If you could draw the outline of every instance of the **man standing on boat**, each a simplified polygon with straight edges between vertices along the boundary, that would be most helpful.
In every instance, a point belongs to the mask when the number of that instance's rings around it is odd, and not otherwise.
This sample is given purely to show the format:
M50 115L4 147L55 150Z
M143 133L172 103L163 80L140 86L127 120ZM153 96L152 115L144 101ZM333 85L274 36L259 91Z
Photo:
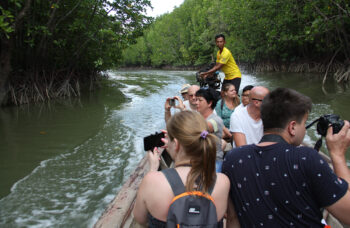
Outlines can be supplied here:
M219 34L215 36L215 39L216 45L219 49L217 53L216 65L213 68L206 72L203 72L200 74L204 79L215 72L219 70L221 70L224 72L225 76L223 83L231 83L236 86L235 87L237 92L238 92L240 87L241 81L241 73L230 51L230 50L225 47L225 37L223 34Z
M311 99L291 89L278 88L265 97L261 106L261 116L264 127L264 136L258 144L253 144L234 149L227 154L223 163L223 172L229 177L231 185L228 218L228 227L232 227L231 223L237 221L237 216L241 227L325 227L322 223L322 213L320 209L324 208L340 221L346 224L350 224L350 189L348 183L350 183L350 170L347 166L345 154L350 145L350 124L347 120L338 134L333 134L333 128L329 126L326 138L327 147L334 167L334 172L316 150L304 146L300 146L306 133L305 124L312 106Z

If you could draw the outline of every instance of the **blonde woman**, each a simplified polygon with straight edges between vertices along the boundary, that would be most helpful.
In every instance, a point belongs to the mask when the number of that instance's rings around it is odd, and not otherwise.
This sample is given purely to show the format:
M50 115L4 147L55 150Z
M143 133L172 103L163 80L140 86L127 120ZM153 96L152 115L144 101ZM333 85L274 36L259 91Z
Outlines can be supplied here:
M224 123L224 126L229 129L230 125L230 117L231 115L234 111L236 107L240 104L239 97L237 96L237 92L234 85L230 83L226 83L222 85L222 94L221 92L222 98L217 103L215 109L217 115L221 117Z
M230 184L228 179L225 175L215 172L216 144L216 136L208 132L208 126L205 120L199 113L188 111L184 111L173 115L167 124L167 133L164 142L168 152L174 161L176 170L185 186L187 191L198 190L207 193L209 188L214 185L213 190L211 195L215 203L217 212L217 220L222 221L227 208L228 196L229 188ZM149 151L148 156L150 167L150 171L144 178L140 186L137 196L135 206L133 212L135 220L140 224L144 224L148 223L148 227L165 227L169 207L174 196L173 192L166 178L163 173L158 171L160 154L156 147L153 152ZM197 190L197 186L203 187Z

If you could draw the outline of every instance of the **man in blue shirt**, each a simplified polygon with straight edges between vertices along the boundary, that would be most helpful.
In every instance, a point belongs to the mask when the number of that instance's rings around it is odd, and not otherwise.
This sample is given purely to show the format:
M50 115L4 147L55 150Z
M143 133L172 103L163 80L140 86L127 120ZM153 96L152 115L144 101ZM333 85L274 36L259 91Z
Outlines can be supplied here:
M334 169L334 173L316 150L308 147L300 146L306 133L305 124L311 109L311 99L291 89L278 88L265 97L261 106L261 116L264 127L264 135L259 144L246 145L232 150L225 157L222 170L229 178L231 183L228 218L228 227L233 227L238 218L241 227L325 227L321 222L322 214L320 209L324 208L342 222L350 225L350 192L348 183L350 183L350 171L346 164L345 152L350 145L350 135L349 122L345 121L344 126L338 134L332 134L332 126L328 129L326 141Z

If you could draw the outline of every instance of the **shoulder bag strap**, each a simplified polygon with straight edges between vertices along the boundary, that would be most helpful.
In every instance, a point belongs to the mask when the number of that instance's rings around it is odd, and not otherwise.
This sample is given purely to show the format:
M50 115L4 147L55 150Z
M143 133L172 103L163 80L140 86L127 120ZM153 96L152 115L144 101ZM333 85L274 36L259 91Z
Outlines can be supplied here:
M170 169L165 169L160 171L164 174L168 181L172 189L175 196L179 195L180 194L185 192L185 187L179 175L175 169L173 168L168 168Z

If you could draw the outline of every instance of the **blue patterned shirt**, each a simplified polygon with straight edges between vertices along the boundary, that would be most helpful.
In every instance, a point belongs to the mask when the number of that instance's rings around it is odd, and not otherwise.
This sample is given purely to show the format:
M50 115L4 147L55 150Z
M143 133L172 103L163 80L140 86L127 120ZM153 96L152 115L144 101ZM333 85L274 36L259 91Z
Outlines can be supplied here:
M222 170L229 178L231 183L230 196L232 200L241 225L241 227L324 227L321 223L322 215L320 209L333 204L345 195L348 188L348 184L345 180L338 178L319 154L314 149L302 146L297 147L284 143L278 143L269 146L261 147L254 145L248 145L234 149L227 154L224 160Z

